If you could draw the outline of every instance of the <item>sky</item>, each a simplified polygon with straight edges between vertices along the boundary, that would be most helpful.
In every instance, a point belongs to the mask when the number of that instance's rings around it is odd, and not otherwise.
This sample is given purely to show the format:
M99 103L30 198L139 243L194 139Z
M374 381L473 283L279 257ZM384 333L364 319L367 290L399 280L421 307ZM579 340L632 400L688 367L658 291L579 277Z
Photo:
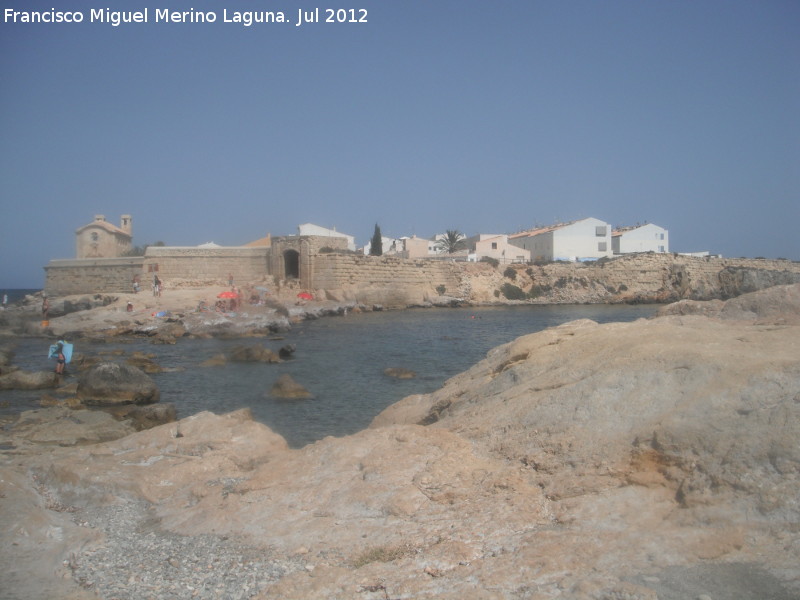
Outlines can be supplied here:
M468 235L512 233L535 226L595 216L615 226L649 222L668 228L672 252L708 251L728 256L800 258L800 3L795 0L512 0L343 0L338 3L286 0L131 0L104 3L81 0L0 0L0 288L41 288L49 259L75 257L75 230L102 214L115 225L123 213L133 215L133 244L240 245L267 235L293 235L301 223L313 223L354 235L359 246L368 242L377 222L384 236L429 236L454 228ZM83 13L83 23L24 23L7 16L15 11L52 10ZM109 7L120 11L148 10L148 23L90 23L91 10ZM319 8L323 22L329 9L349 9L366 23L297 23L298 12ZM287 23L226 23L224 12L269 11L284 13ZM156 22L156 10L212 12L217 22Z

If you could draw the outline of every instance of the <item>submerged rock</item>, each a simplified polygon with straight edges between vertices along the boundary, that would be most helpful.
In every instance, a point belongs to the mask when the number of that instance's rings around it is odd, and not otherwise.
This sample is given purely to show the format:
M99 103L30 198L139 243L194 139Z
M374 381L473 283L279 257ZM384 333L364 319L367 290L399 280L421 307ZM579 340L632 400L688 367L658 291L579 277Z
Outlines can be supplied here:
M227 362L225 355L220 353L215 355L201 363L200 366L206 367L219 366L224 366Z
M275 382L271 388L270 395L281 398L296 399L312 398L313 396L305 387L298 383L288 374L282 374Z
M231 360L237 362L253 362L276 363L281 362L279 355L270 349L257 345L251 346L238 346L232 349L230 355Z
M399 379L412 379L416 377L416 373L412 370L406 368L398 367L390 367L385 369L384 369L383 373L388 376Z

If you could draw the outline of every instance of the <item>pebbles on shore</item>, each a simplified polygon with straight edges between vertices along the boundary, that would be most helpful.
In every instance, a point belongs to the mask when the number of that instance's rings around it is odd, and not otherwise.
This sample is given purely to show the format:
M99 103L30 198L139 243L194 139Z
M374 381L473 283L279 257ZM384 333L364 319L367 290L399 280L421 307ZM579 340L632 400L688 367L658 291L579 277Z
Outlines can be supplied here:
M226 537L210 535L182 536L161 529L143 501L129 501L125 503L74 512L75 523L102 531L105 539L98 545L72 557L67 566L76 582L104 599L125 600L215 600L221 598L235 600L251 598L287 574L304 569L304 562L298 558L277 557L268 550L251 547Z

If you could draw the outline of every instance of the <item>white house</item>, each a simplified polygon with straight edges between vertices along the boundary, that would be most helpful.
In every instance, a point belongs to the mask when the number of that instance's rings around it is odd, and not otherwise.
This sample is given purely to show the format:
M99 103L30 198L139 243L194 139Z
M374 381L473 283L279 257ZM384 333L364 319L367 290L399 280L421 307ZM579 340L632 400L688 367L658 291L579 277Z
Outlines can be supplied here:
M336 231L336 229L330 229L309 223L298 225L298 235L303 236L305 235L310 236L335 237L343 237L347 239L348 249L352 251L356 250L355 237Z
M645 252L651 252L664 253L669 252L669 244L668 231L664 228L651 223L640 226L625 227L615 230L612 234L612 249L614 254L621 254Z
M474 261L479 261L486 256L497 260L501 263L524 263L529 261L531 256L531 251L509 243L509 235L481 234L475 244L475 248L474 253L470 255L469 260Z
M564 260L577 261L612 256L611 233L611 228L609 224L596 218L586 218L581 220L540 228L511 235L509 239L510 243L529 251L532 260Z

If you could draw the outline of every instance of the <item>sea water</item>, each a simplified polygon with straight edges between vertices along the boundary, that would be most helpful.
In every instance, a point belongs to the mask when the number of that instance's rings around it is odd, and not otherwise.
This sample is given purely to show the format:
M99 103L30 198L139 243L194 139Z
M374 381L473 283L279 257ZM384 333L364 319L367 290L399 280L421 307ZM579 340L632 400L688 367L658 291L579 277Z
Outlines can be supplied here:
M403 310L367 313L305 321L278 338L210 339L181 339L176 345L155 345L144 339L90 343L75 340L75 352L122 361L134 351L155 354L155 363L177 371L152 375L161 392L161 402L175 404L179 419L206 410L219 414L246 407L251 409L255 418L286 438L291 447L300 447L329 435L344 436L366 428L377 413L410 394L433 392L448 379L480 361L490 349L523 335L584 317L598 322L629 321L653 315L657 307L650 305L566 305ZM217 354L228 354L235 346L261 344L276 351L285 344L297 346L292 358L280 364L226 362L225 366L205 367L200 363ZM10 342L15 348L14 364L28 371L54 368L47 358L48 339L20 339ZM7 414L39 407L40 397L49 390L0 392L0 412ZM280 400L268 395L273 381L286 372L313 394L313 400ZM401 367L416 372L414 379L394 379L383 374L387 367Z

